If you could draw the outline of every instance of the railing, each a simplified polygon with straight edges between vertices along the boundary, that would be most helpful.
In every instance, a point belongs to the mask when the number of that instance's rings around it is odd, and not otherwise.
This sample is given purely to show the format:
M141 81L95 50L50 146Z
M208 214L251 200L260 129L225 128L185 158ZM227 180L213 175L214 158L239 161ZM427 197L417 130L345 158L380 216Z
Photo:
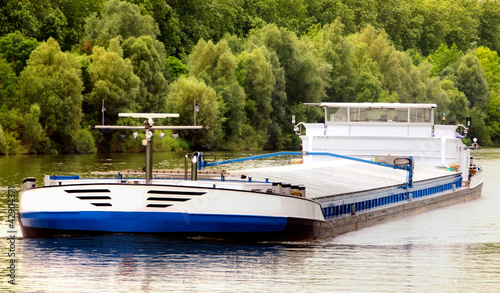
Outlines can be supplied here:
M413 159L411 156L407 158L397 158L394 160L395 164L390 164L384 162L380 162L352 157L331 153L325 152L280 152L248 157L234 159L228 160L209 162L204 160L204 156L213 156L208 154L206 155L200 152L198 158L198 170L202 170L206 167L215 166L226 164L242 162L247 161L267 158L279 156L302 155L328 156L360 162L382 166L400 170L404 170L408 172L408 175L406 185L407 188L411 188L413 185ZM398 160L403 160L403 163L396 164Z

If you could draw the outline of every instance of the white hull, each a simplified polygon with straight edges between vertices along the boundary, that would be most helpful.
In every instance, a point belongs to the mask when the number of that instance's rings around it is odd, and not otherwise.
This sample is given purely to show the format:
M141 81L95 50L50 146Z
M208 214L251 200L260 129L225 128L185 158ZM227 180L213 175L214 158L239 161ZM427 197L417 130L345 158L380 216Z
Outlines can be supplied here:
M194 236L216 236L220 234L235 234L246 233L250 234L263 233L284 233L290 229L291 222L299 222L303 225L313 225L324 220L320 205L312 200L291 196L267 194L247 191L178 186L96 183L92 184L52 186L25 190L20 193L20 219L25 237L35 237L57 235L116 233L143 233L160 234L187 233ZM311 235L296 235L295 237L307 239Z

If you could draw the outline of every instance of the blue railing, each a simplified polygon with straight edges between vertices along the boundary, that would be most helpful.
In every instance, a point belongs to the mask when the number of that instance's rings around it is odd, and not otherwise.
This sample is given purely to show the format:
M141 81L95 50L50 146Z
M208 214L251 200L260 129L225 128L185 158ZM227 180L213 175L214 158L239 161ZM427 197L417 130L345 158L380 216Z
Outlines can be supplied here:
M332 153L324 152L280 152L248 157L226 160L215 162L208 162L204 160L204 156L212 156L210 155L205 155L200 152L198 156L198 170L202 170L206 167L215 166L226 164L242 162L247 161L267 158L279 156L292 155L296 156L299 155L331 156L334 157L344 159L387 167L400 170L404 170L408 172L408 176L406 186L411 188L413 184L413 160L411 156L404 159L408 159L408 163L403 165L395 165L352 157Z
M420 189L409 192L407 191L385 196L356 202L337 205L333 205L328 207L323 207L323 212L326 219L343 216L346 215L351 214L354 206L356 212L359 212L403 201L408 201L410 192L413 199L427 196L453 189L453 185L457 186L461 186L462 178L459 176L452 182Z

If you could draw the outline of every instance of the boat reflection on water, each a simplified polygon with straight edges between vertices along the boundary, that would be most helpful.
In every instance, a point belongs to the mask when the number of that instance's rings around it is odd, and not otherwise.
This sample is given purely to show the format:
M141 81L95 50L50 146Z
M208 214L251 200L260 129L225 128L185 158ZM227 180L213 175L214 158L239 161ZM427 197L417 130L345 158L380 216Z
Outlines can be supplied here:
M277 269L286 258L287 250L285 245L277 243L248 244L228 242L216 242L192 240L181 240L151 236L125 235L108 235L108 236L23 239L20 252L24 256L20 269L21 274L18 286L21 292L34 292L38 290L49 292L70 292L76 289L86 291L90 283L92 291L123 289L147 292L174 291L181 288L198 291L216 286L227 291L230 287L227 281L237 278L239 273L244 272L240 278L264 276ZM301 255L300 259L294 258L294 262L303 261L312 256L312 252ZM289 244L293 247L300 247L305 244ZM204 279L197 282L200 277Z

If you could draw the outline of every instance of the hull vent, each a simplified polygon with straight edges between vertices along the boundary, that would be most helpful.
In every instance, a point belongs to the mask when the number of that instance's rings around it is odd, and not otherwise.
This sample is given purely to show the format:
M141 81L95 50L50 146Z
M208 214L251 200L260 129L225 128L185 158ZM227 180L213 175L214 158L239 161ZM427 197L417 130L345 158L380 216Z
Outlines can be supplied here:
M145 207L156 208L165 208L173 205L169 204L149 204Z
M100 207L111 206L113 206L109 203L91 203L92 205Z

